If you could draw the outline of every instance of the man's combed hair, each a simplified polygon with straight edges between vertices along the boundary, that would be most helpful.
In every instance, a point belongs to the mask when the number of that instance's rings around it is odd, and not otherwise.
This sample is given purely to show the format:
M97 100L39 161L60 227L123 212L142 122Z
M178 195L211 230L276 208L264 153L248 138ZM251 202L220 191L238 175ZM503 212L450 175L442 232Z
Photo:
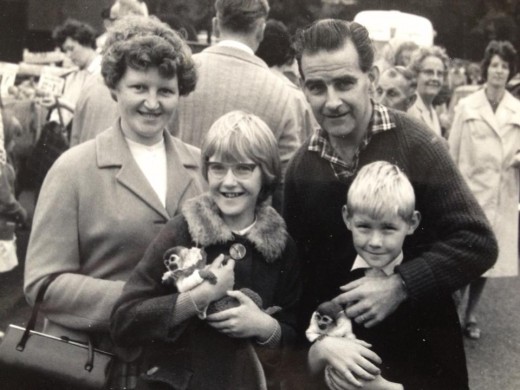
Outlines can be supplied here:
M321 51L335 51L344 47L347 42L352 42L356 48L359 56L359 64L360 68L363 72L367 72L372 68L374 61L374 48L367 29L357 22L352 22L336 19L323 19L315 22L305 29L297 33L295 45L298 61L301 69L301 57L303 53L311 54L315 54Z
M89 24L81 22L77 20L73 19L68 19L62 24L55 28L52 35L54 40L57 45L61 47L64 43L67 38L73 39L83 46L88 47L95 49L96 47L96 32Z
M350 217L353 213L358 212L365 213L377 219L390 215L398 215L408 222L412 217L415 210L415 196L413 188L408 178L397 166L385 161L376 161L361 168L353 182L347 194L347 211Z
M281 166L277 142L272 132L266 123L257 116L247 112L237 110L227 113L216 120L209 130L201 148L202 160L202 171L204 178L208 180L207 169L207 163L211 157L217 155L224 161L240 162L246 159L250 159L260 166L262 173L262 189L258 198L258 203L266 200L275 190L281 179Z
M269 11L269 5L267 0L216 0L215 7L221 27L233 32L242 33L251 33L255 28L256 24L259 19L266 19Z
M191 51L189 47L180 36L166 24L153 17L128 16L117 21L109 31L105 46L102 63L102 74L106 84L109 88L114 89L124 75L128 67L136 70L145 71L150 68L158 68L159 74L163 77L169 78L177 76L180 96L186 95L195 89L197 77L195 65L191 55Z

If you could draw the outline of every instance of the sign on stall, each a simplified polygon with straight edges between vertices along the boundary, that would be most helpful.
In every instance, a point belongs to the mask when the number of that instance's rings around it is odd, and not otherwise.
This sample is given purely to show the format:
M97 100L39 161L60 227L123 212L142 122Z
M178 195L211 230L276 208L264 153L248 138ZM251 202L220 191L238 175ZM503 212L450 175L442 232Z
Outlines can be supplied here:
M8 94L9 87L13 86L15 83L16 76L19 68L20 67L16 64L4 62L0 62L0 75L2 76L0 80L0 93L1 97L6 97Z
M43 67L38 83L38 90L44 95L57 96L61 96L63 91L65 81L64 78L57 74L57 72L53 69L54 67Z

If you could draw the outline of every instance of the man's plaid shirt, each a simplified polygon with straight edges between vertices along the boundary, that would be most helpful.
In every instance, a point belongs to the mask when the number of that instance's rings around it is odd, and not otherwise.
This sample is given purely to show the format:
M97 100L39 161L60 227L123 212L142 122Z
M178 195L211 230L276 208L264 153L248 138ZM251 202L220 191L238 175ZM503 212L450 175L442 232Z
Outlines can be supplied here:
M367 131L354 156L352 161L348 162L343 161L335 152L328 138L328 134L321 128L314 133L310 140L308 150L319 153L321 158L329 161L334 173L338 180L342 181L354 175L357 171L360 152L366 148L370 141L373 135L385 131L390 130L396 127L395 123L386 107L380 104L373 102L373 113Z

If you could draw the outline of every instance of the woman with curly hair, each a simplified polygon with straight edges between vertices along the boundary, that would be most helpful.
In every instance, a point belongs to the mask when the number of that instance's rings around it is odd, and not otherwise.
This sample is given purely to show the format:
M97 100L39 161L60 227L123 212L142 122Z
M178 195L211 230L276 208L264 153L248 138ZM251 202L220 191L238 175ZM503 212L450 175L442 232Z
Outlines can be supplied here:
M444 50L436 45L431 47L422 47L413 53L409 67L417 75L417 98L414 104L408 111L408 113L426 124L435 133L440 136L442 135L442 130L438 115L433 104L434 99L438 96L446 79L447 71L449 67L449 59Z
M84 341L89 334L96 345L103 349L114 350L109 335L109 320L112 309L133 269L142 257L147 247L163 225L177 214L185 201L201 192L204 186L200 170L200 151L171 136L166 127L177 107L179 98L195 89L196 74L190 51L180 36L165 24L154 18L129 17L116 22L108 37L102 64L102 75L118 107L119 117L112 126L92 140L66 151L51 168L44 182L36 208L26 262L25 291L29 303L34 303L39 288L49 277L57 275L48 288L42 306L46 319L45 332ZM132 388L124 373L132 372L120 364L115 367L114 376L120 376L122 383L111 384L112 388ZM125 361L132 360L131 351L123 351Z

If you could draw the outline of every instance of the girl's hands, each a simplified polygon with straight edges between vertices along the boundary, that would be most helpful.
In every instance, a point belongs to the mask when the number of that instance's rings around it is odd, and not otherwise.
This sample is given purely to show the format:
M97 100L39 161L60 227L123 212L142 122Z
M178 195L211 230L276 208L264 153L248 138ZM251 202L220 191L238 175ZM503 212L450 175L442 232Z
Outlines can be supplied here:
M218 331L235 338L244 338L255 337L261 340L265 340L269 338L277 324L276 320L264 312L247 296L240 291L228 291L227 295L238 300L240 304L239 306L210 315L207 318L208 324Z
M212 302L224 297L228 291L232 290L234 286L234 271L235 261L232 259L228 259L224 265L225 256L221 254L210 264L207 270L212 272L216 276L217 280L216 284L212 284L207 281L205 281L190 291L191 294L198 307L206 307Z
M318 372L329 365L336 371L341 374L346 382L355 387L362 387L361 380L370 381L374 380L380 371L376 364L381 364L381 359L376 353L369 349L370 345L362 340L333 337L326 337L314 343L311 347L308 354L309 365L312 372Z

